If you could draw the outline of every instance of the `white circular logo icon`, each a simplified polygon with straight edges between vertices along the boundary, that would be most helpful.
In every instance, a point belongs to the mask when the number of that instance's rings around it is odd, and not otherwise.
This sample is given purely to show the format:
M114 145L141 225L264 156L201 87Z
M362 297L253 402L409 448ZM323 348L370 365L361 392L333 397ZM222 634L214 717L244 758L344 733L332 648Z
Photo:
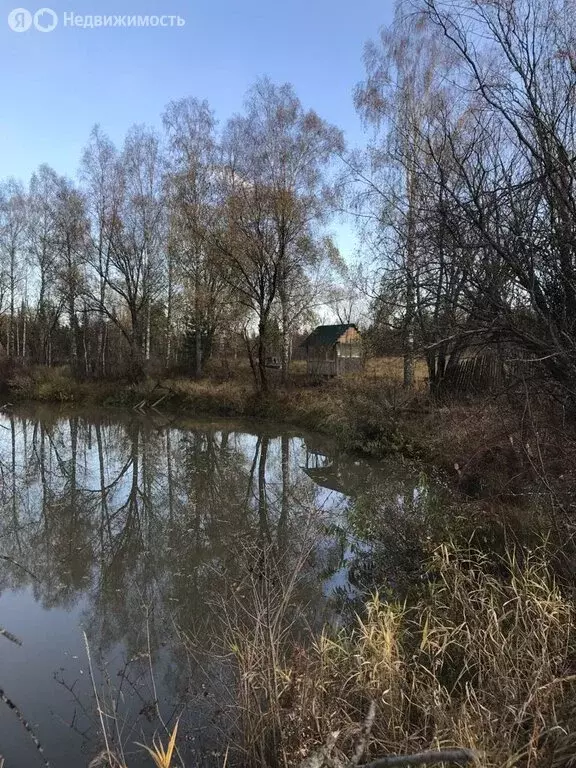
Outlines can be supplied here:
M41 32L51 32L58 26L58 17L55 11L49 8L40 8L34 15L34 25L37 30Z
M17 32L24 32L30 29L33 20L32 15L27 9L22 8L18 8L11 11L8 16L8 24L11 30Z

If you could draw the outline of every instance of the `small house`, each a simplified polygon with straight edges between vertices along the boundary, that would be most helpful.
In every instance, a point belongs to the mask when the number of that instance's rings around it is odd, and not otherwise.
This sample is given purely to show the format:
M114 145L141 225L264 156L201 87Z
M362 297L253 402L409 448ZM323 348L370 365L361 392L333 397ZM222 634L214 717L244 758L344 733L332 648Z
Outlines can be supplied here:
M320 325L309 335L302 345L306 350L308 374L314 375L335 376L360 370L363 366L363 355L361 335L354 324Z

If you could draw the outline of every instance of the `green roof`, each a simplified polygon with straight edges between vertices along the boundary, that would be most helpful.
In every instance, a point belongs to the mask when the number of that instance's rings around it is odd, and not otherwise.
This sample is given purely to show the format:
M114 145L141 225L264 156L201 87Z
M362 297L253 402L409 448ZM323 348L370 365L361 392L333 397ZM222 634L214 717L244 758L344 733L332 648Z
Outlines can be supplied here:
M303 343L303 346L332 346L336 344L341 336L350 328L358 330L355 324L340 324L336 325L328 325L318 326L307 338Z

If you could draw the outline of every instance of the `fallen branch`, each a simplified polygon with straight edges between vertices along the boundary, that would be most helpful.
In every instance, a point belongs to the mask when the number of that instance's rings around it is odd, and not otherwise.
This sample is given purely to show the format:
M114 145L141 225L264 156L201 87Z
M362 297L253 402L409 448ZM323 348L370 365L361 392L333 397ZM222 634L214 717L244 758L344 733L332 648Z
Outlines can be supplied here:
M3 627L0 627L0 635L17 645L22 646L22 641L17 637Z
M370 704L368 713L364 722L360 736L353 756L349 764L349 768L356 768L359 764L363 756L367 749L376 714L376 705L373 699Z
M417 753L410 755L391 755L379 758L364 765L360 768L387 768L399 766L414 766L443 764L460 765L465 765L472 762L476 762L477 758L475 753L471 750L462 748L451 748L453 749L434 750Z
M476 753L472 750L464 748L450 748L438 750L431 750L413 754L403 755L388 755L360 765L360 761L368 748L371 735L376 715L376 702L372 700L366 717L360 731L358 740L352 758L345 762L340 757L333 754L340 731L336 731L329 734L324 746L307 757L300 764L300 768L395 768L399 766L416 766L445 764L463 766L469 763L479 763Z
M163 395L150 406L150 407L154 409L157 406L166 398L167 398L169 394L168 392Z
M9 556L5 555L0 555L0 559L2 559L18 567L27 573L31 577L35 580L39 581L38 577L27 568L23 565Z
M4 702L9 709L13 711L33 742L40 756L45 768L50 768L50 764L44 755L44 750L29 722L27 721L22 712L14 702L5 694L4 690L0 689L0 700Z

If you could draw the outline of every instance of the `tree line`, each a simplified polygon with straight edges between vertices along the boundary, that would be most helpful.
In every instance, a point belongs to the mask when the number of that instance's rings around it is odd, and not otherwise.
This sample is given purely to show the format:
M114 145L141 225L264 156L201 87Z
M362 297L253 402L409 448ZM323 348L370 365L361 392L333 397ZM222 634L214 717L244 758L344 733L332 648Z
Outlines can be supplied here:
M42 165L33 175L28 186L11 179L0 186L0 289L2 341L7 356L39 364L69 363L78 374L103 377L121 373L139 380L152 365L166 368L186 364L199 377L216 343L231 343L232 338L242 337L259 387L267 389L266 358L274 341L280 351L284 376L288 369L293 334L335 287L334 272L341 267L338 253L326 230L336 185L332 161L343 149L342 132L302 106L290 85L276 86L264 78L250 88L243 113L232 118L220 129L207 102L189 98L170 103L164 112L162 133L140 125L130 128L121 149L96 125L82 154L77 183Z
M576 395L576 146L576 18L566 0L397 0L393 22L365 50L366 76L353 93L356 107L369 132L365 148L346 150L341 131L302 106L292 87L259 80L248 92L244 110L219 127L208 103L190 98L170 103L163 114L163 132L133 126L119 150L97 126L83 154L77 184L42 165L26 188L11 179L0 191L1 331L7 356L48 364L64 360L87 375L108 376L122 370L137 379L154 363L166 368L183 363L200 376L216 344L227 344L232 332L241 338L259 388L268 389L266 357L277 348L286 378L293 336L328 305L352 322L352 308L358 297L370 306L370 338L377 342L393 332L401 340L405 386L413 385L415 356L426 358L431 390L439 390L450 371L469 351L486 346L536 363L566 396ZM345 211L358 222L360 267L349 272L344 286L342 259L327 233L334 212Z

